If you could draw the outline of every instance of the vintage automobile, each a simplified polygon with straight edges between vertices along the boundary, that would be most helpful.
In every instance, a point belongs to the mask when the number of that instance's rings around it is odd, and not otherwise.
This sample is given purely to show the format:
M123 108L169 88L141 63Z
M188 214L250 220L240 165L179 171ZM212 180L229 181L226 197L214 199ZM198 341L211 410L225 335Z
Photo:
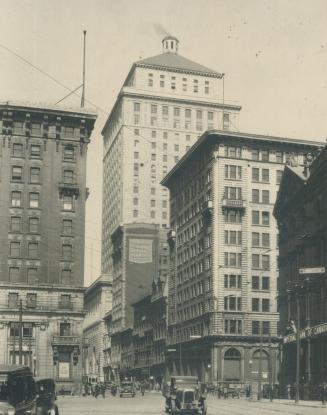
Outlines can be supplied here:
M32 415L36 415L36 398L35 383L30 369L27 367L16 365L0 365L0 414L15 415L24 415L28 414Z
M184 414L197 414L206 415L207 409L205 400L206 396L205 386L199 382L198 378L193 376L172 376L169 382L165 382L163 390L163 394L165 398L165 411L171 415Z
M57 406L55 402L56 400L56 390L55 381L51 378L35 378L36 391L37 395L37 415L59 415L59 411Z
M126 380L121 382L119 391L119 395L121 398L125 396L128 396L135 397L135 392L134 383L131 381L126 381Z

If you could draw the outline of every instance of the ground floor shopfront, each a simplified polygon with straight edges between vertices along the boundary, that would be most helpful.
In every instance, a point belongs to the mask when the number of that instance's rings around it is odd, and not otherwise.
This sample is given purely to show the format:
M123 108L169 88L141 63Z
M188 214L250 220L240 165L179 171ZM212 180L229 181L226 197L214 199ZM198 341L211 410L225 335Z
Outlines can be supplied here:
M167 368L168 374L196 375L202 382L218 384L227 384L240 385L241 388L247 388L253 390L265 384L269 384L274 385L278 384L279 372L279 338L255 337L210 336L190 341L168 346L167 361Z
M301 331L300 336L300 346L299 350L300 356L299 372L300 390L300 399L320 399L320 390L323 383L327 383L327 324L324 324ZM296 371L296 365L297 347L295 334L291 336L287 336L284 340L281 364L281 377L282 381L281 386L286 396L289 395L292 399L295 393Z

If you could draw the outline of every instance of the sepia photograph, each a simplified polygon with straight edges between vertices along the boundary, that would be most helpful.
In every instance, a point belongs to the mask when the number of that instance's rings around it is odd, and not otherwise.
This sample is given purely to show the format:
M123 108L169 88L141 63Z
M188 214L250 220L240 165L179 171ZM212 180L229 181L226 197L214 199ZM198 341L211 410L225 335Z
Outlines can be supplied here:
M172 415L275 415L319 415L327 412L327 2L320 0L1 0L0 39L0 415L155 415L165 413Z

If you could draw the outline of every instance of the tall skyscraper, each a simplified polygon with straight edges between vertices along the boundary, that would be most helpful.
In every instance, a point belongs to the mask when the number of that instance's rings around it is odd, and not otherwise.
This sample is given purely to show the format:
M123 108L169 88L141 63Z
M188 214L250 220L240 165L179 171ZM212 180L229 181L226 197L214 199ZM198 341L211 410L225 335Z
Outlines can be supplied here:
M49 376L64 381L67 388L81 380L82 321L83 323L85 204L88 193L86 186L86 163L87 147L96 117L94 113L81 109L74 110L57 107L30 105L7 102L0 104L0 131L1 135L0 158L0 277L1 293L0 298L1 322L0 363L19 362L29 365L38 376ZM20 307L23 325L18 324Z
M169 222L169 203L167 190L160 185L160 181L205 130L215 129L234 130L237 126L240 107L223 101L223 74L213 71L178 54L178 39L169 36L162 40L163 53L134 63L124 83L114 106L102 131L104 142L104 160L102 247L102 272L107 273L112 271L112 249L111 236L121 223L146 223L166 226Z

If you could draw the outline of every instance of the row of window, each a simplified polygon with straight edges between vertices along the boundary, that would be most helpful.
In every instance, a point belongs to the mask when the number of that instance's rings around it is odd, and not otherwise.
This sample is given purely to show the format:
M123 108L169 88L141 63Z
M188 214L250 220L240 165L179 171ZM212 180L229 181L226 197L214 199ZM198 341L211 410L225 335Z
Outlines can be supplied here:
M22 247L23 243L20 241L11 241L9 244L9 253L10 257L14 257L17 258L22 256ZM33 242L35 241L31 242L27 242L27 254L28 258L38 258L39 256L39 242ZM71 261L73 258L73 246L70 244L62 244L62 259L64 260Z
M11 308L18 308L19 306L20 297L18 293L13 292L8 294L8 307ZM37 304L37 294L35 293L27 293L26 296L26 300L24 305L28 308L36 308ZM59 307L67 306L65 307L67 307L71 305L71 295L69 294L61 294L59 298ZM15 327L19 328L19 323L14 323ZM33 323L23 323L30 326L31 328L32 324Z
M10 219L10 231L14 233L18 233L22 232L22 218L19 216L12 216ZM28 224L27 231L30 233L39 233L40 229L40 218L38 217L29 217L28 220ZM63 219L62 224L62 233L66 235L71 235L73 230L73 221L70 219Z
M14 121L12 126L13 128L13 133L16 134L21 135L25 134L25 129L30 131L31 136L42 136L42 123L31 122L28 129L27 126L23 121ZM61 126L60 131L62 136L67 138L80 137L80 128L69 126ZM56 125L48 125L47 127L43 126L43 133L47 130L49 134L55 134L58 130Z
M242 334L242 320L229 319L225 319L224 322L224 328L225 334ZM270 333L270 322L268 321L252 321L252 334L257 335L261 334L264 335L269 335Z
M41 182L41 168L37 167L30 167L29 174L29 182L32 184L40 184ZM22 182L23 180L23 166L19 166L15 165L17 166L12 166L12 175L11 177L12 181L17 182ZM63 182L66 184L73 184L74 182L74 171L72 170L66 170L66 168L63 172Z
M294 153L283 152L281 151L276 151L272 152L268 150L252 149L251 152L251 160L256 161L270 162L283 163L288 163L291 161L297 163L298 159L298 155ZM233 146L225 145L225 157L241 159L242 157L242 148L238 146ZM274 159L272 156L273 152L275 155Z
M261 312L259 311L266 312L270 312L270 299L264 298L252 298L252 311L255 312Z
M187 92L189 87L195 93L199 92L199 79L193 79L191 85L191 81L184 77L180 79L178 77L176 80L176 76L170 75L169 80L167 75L161 74L160 73L160 77L157 82L159 87L164 89L166 85L170 85L170 89L176 90L176 82L181 81L181 89L183 92ZM148 86L153 88L154 84L154 78L155 78L153 73L148 73ZM208 80L204 80L204 93L209 95L209 90L210 84Z
M150 213L150 217L151 219L155 219L158 218L158 212L151 210ZM167 220L168 218L168 213L164 211L161 214L161 219L163 220ZM134 209L133 212L133 218L138 218L139 216L139 211L136 209Z
M252 269L257 269L270 270L270 255L252 254ZM234 267L241 268L242 264L242 253L228 252L224 252L224 266L227 267Z
M71 161L75 160L75 150L74 146L70 145L66 145L63 149L63 160L66 161ZM24 146L22 143L13 143L12 150L12 156L21 158L25 157ZM29 156L32 158L41 158L41 145L33 144L32 143L29 147Z
M229 274L225 274L224 277L224 288L229 289L241 289L242 276L241 275ZM252 289L255 290L270 290L270 277L268 276L252 276Z
M24 192L18 191L13 191L11 194L11 206L14 207L23 207L22 201L23 193ZM31 192L29 193L28 206L30 208L39 208L40 206L40 193L36 192ZM63 210L65 210L70 211L74 209L74 200L73 196L69 195L64 195L62 199L62 206Z
M34 267L31 267L27 269L27 271L26 275L21 275L21 268L16 266L12 266L14 267L9 267L9 281L15 283L21 282L22 281L21 277L29 284L33 284L38 283L38 269ZM67 285L71 284L72 275L72 271L69 269L62 269L61 272L61 283L65 285Z
M270 226L270 212L253 210L252 213L252 225ZM239 211L233 209L229 209L224 211L224 219L225 223L241 223L242 221L242 213Z

